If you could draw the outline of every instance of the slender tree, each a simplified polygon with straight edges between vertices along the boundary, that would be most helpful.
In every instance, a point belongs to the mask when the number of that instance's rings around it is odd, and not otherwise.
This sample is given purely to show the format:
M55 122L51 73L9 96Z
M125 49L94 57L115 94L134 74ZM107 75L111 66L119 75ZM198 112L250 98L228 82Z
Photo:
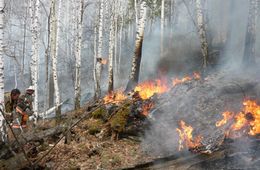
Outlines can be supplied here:
M197 22L197 27L199 35L199 37L201 45L201 50L203 57L203 70L205 71L208 65L208 57L209 59L208 52L208 44L206 34L205 21L202 6L202 1L200 0L196 0L195 2L196 6Z
M111 93L113 91L114 87L114 71L113 67L114 59L114 55L113 55L115 43L115 31L114 26L115 28L115 23L114 12L112 11L116 10L114 8L114 4L111 6L113 6L111 11L112 13L110 15L110 26L109 43L109 71L108 69L109 75L108 92L109 93Z
M146 12L147 8L146 3L145 1L142 1L140 7L140 14L139 18L137 32L136 31L135 49L134 54L132 62L132 66L130 76L126 89L126 91L132 90L135 87L139 80L139 76L140 68L142 53L142 46L144 37L144 33L146 17Z
M50 23L51 31L51 43L50 47L52 60L52 73L54 85L55 100L56 114L58 118L61 116L60 101L60 95L58 81L57 60L58 59L59 41L60 23L61 10L62 2L61 0L58 1L58 16L56 16L56 0L52 0L51 3L51 20L50 18L51 25Z
M5 8L4 0L0 0L0 35L0 103L1 103L0 107L3 111L4 109L4 59L3 55L4 51L3 47L4 31L4 6ZM1 115L0 113L0 140L1 142L5 142L7 141L6 124L5 120L2 113Z
M102 62L101 64L102 55L103 37L103 30L104 6L104 0L100 0L99 3L100 3L99 10L99 16L98 33L98 44L97 55L95 56L94 67L94 71L95 89L95 98L100 98L101 94L100 81L101 83L101 76Z
M79 109L80 108L81 94L81 54L82 36L82 28L83 22L84 4L84 0L78 0L79 7L77 8L79 9L77 12L77 29L75 45L75 49L76 67L75 84L75 109Z
M40 5L40 1L38 0L35 1L35 7L33 11L32 8L30 14L31 18L32 22L31 21L32 41L32 50L31 67L32 79L32 83L35 89L34 106L34 114L37 120L38 116L38 76L39 68L38 64L39 56L39 25ZM32 0L31 0L30 7L33 3ZM34 14L31 13L34 11Z
M163 57L164 47L164 23L165 17L164 19L165 14L164 16L165 10L165 0L162 0L161 3L161 20L160 27L161 31L160 38L160 56Z
M259 0L250 0L248 20L246 36L245 43L245 48L244 53L243 62L245 65L254 64L255 62L255 51L256 33L256 25L258 12L258 8Z

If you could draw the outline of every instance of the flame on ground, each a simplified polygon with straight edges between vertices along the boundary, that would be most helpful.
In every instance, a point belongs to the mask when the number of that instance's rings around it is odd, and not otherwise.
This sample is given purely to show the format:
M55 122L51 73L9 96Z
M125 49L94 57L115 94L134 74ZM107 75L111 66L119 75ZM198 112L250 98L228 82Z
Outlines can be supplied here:
M148 99L154 95L155 94L162 94L170 90L167 84L167 81L163 79L158 79L154 81L146 81L140 84L135 87L134 91L139 93L140 97L144 100Z
M103 98L104 102L104 104L118 104L127 99L127 97L124 93L123 91L119 90L120 91L113 92L107 95Z
M254 136L258 134L260 134L260 105L257 104L256 101L249 100L245 100L243 103L243 107L242 111L235 115L233 114L228 114L228 112L224 112L223 115L223 119L217 122L216 125L217 127L222 126L232 119L235 121L232 123L228 134L230 134L233 132L238 132L246 129L246 131L249 135ZM227 115L224 114L226 113Z
M149 102L149 103L143 105L142 108L142 114L146 116L148 116L149 115L149 111L154 107L154 103L153 102Z
M203 139L202 136L198 136L194 138L192 134L193 130L193 128L191 126L187 125L186 124L184 121L180 121L179 126L181 127L176 129L176 130L179 134L179 150L182 150L184 147L189 148L195 148L201 145L201 140Z
M233 118L234 114L232 112L226 111L228 112L224 112L222 113L223 119L217 122L216 121L216 126L219 127L224 125L228 123L227 122Z
M174 87L175 86L179 84L184 83L188 81L191 81L193 79L197 80L201 79L201 77L199 73L194 72L193 75L194 76L185 76L185 77L181 79L177 78L172 81Z

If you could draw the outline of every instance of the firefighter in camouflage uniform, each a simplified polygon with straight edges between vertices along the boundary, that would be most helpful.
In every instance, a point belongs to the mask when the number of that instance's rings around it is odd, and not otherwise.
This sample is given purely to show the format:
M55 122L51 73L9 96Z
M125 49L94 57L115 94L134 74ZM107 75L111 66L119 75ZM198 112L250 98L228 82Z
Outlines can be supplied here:
M19 89L14 89L10 92L8 92L4 94L5 107L5 111L6 117L9 122L12 122L13 112L14 114L18 101L19 97L21 93Z
M32 108L33 98L34 89L31 85L28 89L27 87L25 94L22 95L18 100L18 102L16 107L16 111L13 117L13 123L12 127L15 129L22 129L27 127L27 122L29 118L33 113L33 106Z

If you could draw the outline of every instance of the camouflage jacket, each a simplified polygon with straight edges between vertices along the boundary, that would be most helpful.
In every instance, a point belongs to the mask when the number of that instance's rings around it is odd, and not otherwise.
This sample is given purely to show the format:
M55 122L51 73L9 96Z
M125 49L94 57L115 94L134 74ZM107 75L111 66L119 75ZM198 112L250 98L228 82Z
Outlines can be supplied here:
M31 112L26 114L30 115L33 113L31 113L33 110L33 104L32 106L33 100L33 96L32 96L28 94L23 94L25 95L21 95L18 101L17 106L19 106L22 110L26 112Z
M8 92L4 94L5 107L5 111L6 113L10 113L14 111L14 110L17 105L17 101L12 100L11 98L11 94L12 93Z

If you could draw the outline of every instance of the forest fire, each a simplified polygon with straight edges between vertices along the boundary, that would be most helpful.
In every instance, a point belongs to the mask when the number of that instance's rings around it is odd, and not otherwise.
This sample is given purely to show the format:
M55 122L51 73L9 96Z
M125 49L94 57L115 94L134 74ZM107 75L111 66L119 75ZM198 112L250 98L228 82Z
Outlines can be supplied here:
M126 98L127 100L127 97L124 93L123 91L119 90L115 92L113 92L107 95L103 98L104 102L104 104L118 104L125 100Z
M190 149L198 147L201 145L202 138L203 140L202 136L198 136L194 138L192 132L193 132L193 128L191 126L187 125L186 124L184 121L180 121L179 126L181 127L176 129L176 130L179 134L179 150L185 149L183 148L185 147Z
M167 84L167 81L163 79L158 79L154 81L146 81L140 84L135 87L134 91L139 93L140 97L144 100L148 99L154 95L155 94L161 94L166 92L170 89L169 88Z
M230 135L230 134L242 131L247 134L253 136L260 134L260 105L258 105L255 101L249 100L247 100L243 102L243 110L237 114L235 116L233 113L229 112L224 112L223 115L223 119L217 122L216 125L218 127L225 125L227 123L232 120L235 121L231 124L228 134L229 137L238 137L236 136Z
M193 80L191 79L199 80L201 77L199 73L194 72L193 75L194 76L185 76L184 78L180 79L179 78L173 79L172 84L173 82L173 86L175 86L182 83L189 81Z
M149 103L143 105L142 108L142 113L144 116L148 116L149 115L149 111L154 107L154 103L153 102L149 102Z
M231 112L227 112L229 111L222 113L223 119L217 122L216 123L216 127L219 127L225 125L229 120L233 118L234 114Z

